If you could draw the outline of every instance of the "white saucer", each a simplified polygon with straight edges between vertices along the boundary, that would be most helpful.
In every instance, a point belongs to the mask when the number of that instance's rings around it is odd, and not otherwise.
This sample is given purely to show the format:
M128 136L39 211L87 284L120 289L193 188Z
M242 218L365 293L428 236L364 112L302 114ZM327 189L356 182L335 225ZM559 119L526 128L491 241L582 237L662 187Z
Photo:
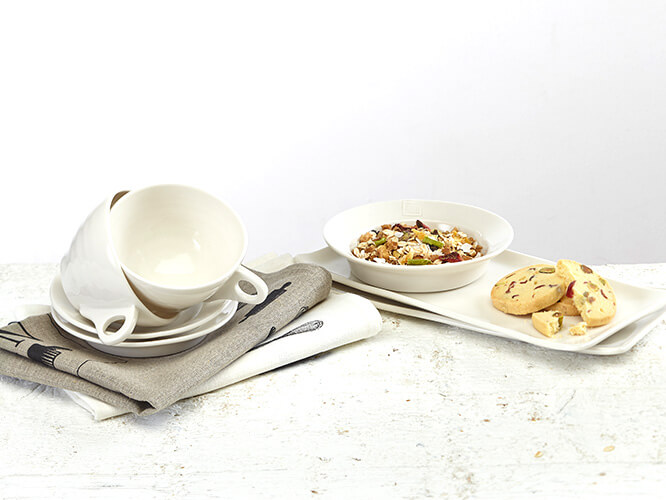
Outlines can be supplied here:
M234 310L238 303L230 300L217 300L200 304L189 308L181 312L169 323L161 327L143 327L137 326L131 335L132 339L140 340L172 336L189 332L211 321L221 314L226 313L232 306ZM79 329L97 336L94 324L83 316L79 312L68 300L61 283L60 275L58 273L53 280L50 287L50 298L52 309L64 320L69 324Z
M144 347L132 349L128 349L124 347L114 346L110 346L103 344L95 344L87 342L91 347L104 353L116 356L131 358L147 358L167 356L179 353L187 350L199 344L205 340L206 336L202 336L185 342L162 346L158 346Z
M127 357L157 357L181 352L194 346L203 341L205 336L218 330L232 319L237 309L236 301L231 301L228 307L220 314L208 322L185 333L164 338L149 340L127 340L114 346L108 346L102 343L96 334L92 334L69 323L51 307L51 315L58 326L65 332L84 341L97 350L110 354Z

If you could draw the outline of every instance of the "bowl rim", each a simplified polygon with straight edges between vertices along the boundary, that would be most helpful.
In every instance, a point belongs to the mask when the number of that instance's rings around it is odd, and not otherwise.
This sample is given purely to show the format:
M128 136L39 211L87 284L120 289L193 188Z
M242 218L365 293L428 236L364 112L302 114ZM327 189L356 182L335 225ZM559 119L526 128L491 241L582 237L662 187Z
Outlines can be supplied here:
M515 233L511 224L503 217L489 210L473 205L443 200L419 199L404 198L370 203L350 208L338 213L327 220L322 231L325 242L333 251L345 258L351 263L366 266L370 269L412 273L427 272L433 272L432 266L418 266L394 265L365 260L354 256L351 252L345 253L330 241L328 234L328 229L333 221L347 213L361 208L408 201L435 203L443 203L482 212L495 218L507 229L507 234L502 244L495 250L480 257L465 261L448 263L434 267L438 269L459 269L472 266L490 260L508 249L514 238Z

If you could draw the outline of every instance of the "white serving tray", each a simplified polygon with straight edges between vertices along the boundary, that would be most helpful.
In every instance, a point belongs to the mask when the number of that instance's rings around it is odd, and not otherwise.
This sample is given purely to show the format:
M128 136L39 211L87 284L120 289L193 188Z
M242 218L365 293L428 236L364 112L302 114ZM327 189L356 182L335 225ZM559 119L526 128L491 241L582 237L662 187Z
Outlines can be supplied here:
M534 329L529 316L514 316L502 313L494 308L490 299L490 289L500 278L517 269L536 263L553 263L543 259L508 250L492 260L486 274L472 284L455 290L433 293L402 293L385 290L363 283L351 274L347 260L327 248L312 253L297 255L295 261L317 264L329 270L336 282L371 295L377 308L433 320L483 333L522 341L550 349L607 355L625 352L638 342L659 320L666 307L666 292L655 289L638 287L609 279L617 298L618 309L615 318L607 325L589 329L587 336L569 336L568 327L581 319L567 316L561 332L551 338L547 338ZM617 333L618 339L609 339Z

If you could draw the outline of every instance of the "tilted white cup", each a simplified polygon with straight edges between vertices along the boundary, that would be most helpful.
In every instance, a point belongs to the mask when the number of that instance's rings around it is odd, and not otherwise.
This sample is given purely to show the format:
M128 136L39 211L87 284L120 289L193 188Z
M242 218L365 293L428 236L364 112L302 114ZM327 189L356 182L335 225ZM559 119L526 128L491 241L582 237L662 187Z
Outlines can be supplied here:
M154 310L158 309L167 312L177 312L208 299L229 299L252 304L263 303L268 293L267 285L258 276L241 266L247 247L247 236L245 228L237 214L221 200L199 189L181 185L159 185L132 191L120 199L111 210L111 234L122 268L137 295ZM240 281L249 282L256 290L256 294L248 294L240 288Z
M109 198L99 205L86 219L77 232L67 253L61 261L60 268L62 285L68 300L79 310L82 315L92 321L103 344L112 345L118 344L129 337L137 324L144 326L161 326L169 323L175 314L169 312L151 311L134 293L123 272L112 243L109 217L112 206L128 192L124 191ZM122 326L115 331L110 331L108 326L117 321L122 321Z

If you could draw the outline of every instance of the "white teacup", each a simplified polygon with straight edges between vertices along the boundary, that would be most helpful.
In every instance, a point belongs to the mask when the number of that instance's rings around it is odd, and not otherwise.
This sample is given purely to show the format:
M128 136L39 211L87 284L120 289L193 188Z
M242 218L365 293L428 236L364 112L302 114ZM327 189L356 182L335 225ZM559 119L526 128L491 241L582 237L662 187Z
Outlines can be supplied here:
M262 303L268 294L267 286L258 276L241 266L247 247L247 234L239 217L232 209L216 197L196 188L179 185L159 185L132 191L120 199L113 207L110 218L112 239L123 270L137 295L152 309L168 314L183 310L208 299L230 299L252 304ZM256 290L254 296L245 292L238 285L242 281L248 281Z
M137 324L144 326L161 326L169 323L173 318L174 314L166 312L152 311L136 296L124 275L112 243L109 219L111 207L128 192L125 191L107 199L96 208L86 219L77 232L67 253L63 258L60 265L62 285L68 299L79 311L82 315L93 322L100 340L107 345L115 345L128 338ZM115 331L109 330L109 326L115 321L122 321L122 326Z

